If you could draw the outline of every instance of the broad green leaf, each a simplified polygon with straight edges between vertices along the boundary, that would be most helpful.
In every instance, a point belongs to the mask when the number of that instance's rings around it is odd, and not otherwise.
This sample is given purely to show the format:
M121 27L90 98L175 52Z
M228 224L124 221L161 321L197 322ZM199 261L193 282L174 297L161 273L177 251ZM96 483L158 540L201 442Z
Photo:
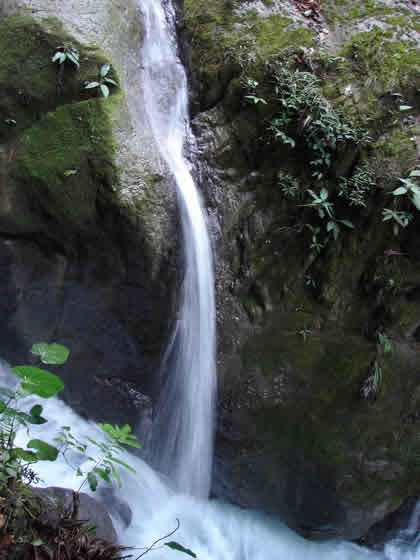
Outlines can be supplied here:
M43 398L48 398L53 396L63 389L64 385L60 378L51 373L32 366L16 366L10 371L15 375L23 380L21 383L22 388L31 394L35 394Z
M400 111L407 111L413 109L413 107L412 106L404 105L400 105L399 108Z
M85 86L85 89L89 89L99 87L101 83L94 81L89 83Z
M399 196L407 193L407 188L403 187L399 187L393 191L392 192L393 195L395 196Z
M94 471L105 481L108 483L112 482L111 481L110 476L111 469L102 469L99 467L95 467Z
M107 63L101 66L100 73L101 77L105 77L108 73L110 69L110 64Z
M98 484L97 477L92 473L94 472L89 472L87 476L87 478L89 485L90 488L93 492L97 490L96 489Z
M326 228L327 232L329 232L334 229L334 225L335 226L334 222L330 221L329 221Z
M52 58L52 62L57 62L58 60L59 64L61 64L65 61L66 57L67 56L63 53L59 51L57 51Z
M197 558L196 554L189 549L186 548L174 541L170 541L172 542L165 543L163 544L171 549L181 552L194 558Z
M26 450L21 448L15 448L13 449L12 450L12 454L17 458L25 460L23 461L32 462L36 462L38 459L37 454L31 451Z
M110 92L108 86L104 85L106 84L102 84L101 83L100 88L104 97L106 98L108 97Z
M58 449L43 441L38 439L33 439L28 442L27 447L32 449L36 449L37 453L36 454L39 460L55 461L57 457L58 453Z
M118 83L114 80L110 78L105 78L104 80L105 82L115 86L118 87Z
M409 175L411 177L420 177L420 170L418 169L414 169L416 170L411 171Z
M50 365L61 365L65 363L70 353L69 349L64 346L55 343L51 344L43 343L32 345L31 352L34 354L40 356L42 363ZM77 170L67 170L64 174L72 172L68 174L73 174L77 173Z
M80 66L78 59L75 55L74 53L69 53L68 52L67 57L78 69Z
M354 229L354 225L351 221L343 219L338 221L347 227L351 229Z
M48 344L46 343L40 343L32 345L31 349L31 353L33 354L41 357L43 355L48 351Z
M136 472L136 470L132 467L126 463L117 458L112 456L112 461L122 466L128 470L135 474Z
M30 544L35 547L37 547L42 545L45 543L41 540L43 539L38 538L34 540L33 540Z
M28 421L33 424L42 424L47 422L47 420L41 416L43 408L41 405L36 405L31 408L31 409L29 413L29 419Z
M43 408L41 405L34 405L30 410L29 414L33 416L40 416L42 412Z
M320 192L320 198L323 200L327 200L328 196L328 192L327 189L323 188L322 188Z

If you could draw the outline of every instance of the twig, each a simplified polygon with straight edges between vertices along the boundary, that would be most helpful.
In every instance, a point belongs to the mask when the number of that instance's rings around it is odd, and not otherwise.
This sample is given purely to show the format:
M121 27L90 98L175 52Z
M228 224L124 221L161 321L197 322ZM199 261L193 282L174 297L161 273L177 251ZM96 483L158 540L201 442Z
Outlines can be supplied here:
M178 518L176 518L177 526L173 531L162 537L153 542L149 547L145 549L145 551L140 554L135 560L138 560L143 556L153 549L156 544L167 538L171 536L178 530L180 526L180 522Z

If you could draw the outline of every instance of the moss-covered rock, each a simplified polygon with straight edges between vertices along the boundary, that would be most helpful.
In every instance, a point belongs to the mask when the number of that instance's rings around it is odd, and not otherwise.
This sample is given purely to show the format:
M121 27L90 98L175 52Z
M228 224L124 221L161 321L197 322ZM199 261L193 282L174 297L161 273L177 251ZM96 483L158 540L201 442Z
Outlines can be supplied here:
M111 117L113 103L112 99L97 99L64 105L47 114L38 122L24 132L19 142L19 148L22 154L14 159L11 172L13 178L23 184L27 192L31 189L33 198L39 199L46 212L61 224L76 232L86 231L94 226L96 219L96 202L98 196L118 189L118 174L114 162L115 141L112 134Z
M59 105L63 105L76 100L89 98L92 94L84 89L85 82L96 79L101 65L107 59L95 49L90 49L82 46L65 32L58 20L52 18L40 24L28 16L11 16L0 20L0 47L3 54L0 63L0 139L5 140L19 133L46 112ZM61 65L51 62L58 46L69 45L78 50L81 63L79 68L68 61Z

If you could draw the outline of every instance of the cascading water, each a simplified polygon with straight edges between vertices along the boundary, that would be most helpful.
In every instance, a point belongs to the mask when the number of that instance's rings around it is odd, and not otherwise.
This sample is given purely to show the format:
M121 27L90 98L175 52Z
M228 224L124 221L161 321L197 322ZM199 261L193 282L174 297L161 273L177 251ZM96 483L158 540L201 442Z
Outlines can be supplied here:
M145 18L145 35L143 49L143 66L145 105L157 145L175 180L177 186L183 233L185 272L182 288L181 306L175 332L165 362L169 365L167 379L163 386L156 411L154 425L156 447L154 463L159 470L167 474L178 490L195 496L208 497L211 472L215 378L215 310L211 248L199 196L183 153L185 140L188 129L188 92L185 71L177 55L176 37L168 25L168 18L174 17L168 4L166 12L157 0L142 0L141 5Z
M180 529L173 538L195 552L200 560L358 560L363 559L420 560L420 544L415 538L419 512L415 511L408 530L387 544L383 553L371 551L343 541L317 543L304 540L279 522L261 515L204 499L209 487L212 441L214 385L214 302L210 247L198 194L182 155L187 116L187 91L185 74L176 56L175 36L170 30L159 0L143 0L140 7L145 14L147 31L144 47L144 75L147 107L156 140L163 157L174 176L179 190L185 249L185 270L180 317L167 358L173 369L164 390L159 407L157 421L161 435L158 469L168 474L170 483L140 459L127 453L121 458L136 469L135 475L125 471L120 473L123 483L122 490L115 489L111 503L99 492L96 497L105 501L105 506L112 514L121 544L145 547L176 527L176 517L181 521ZM81 419L57 398L45 402L43 415L49 419L48 423L32 429L32 436L51 441L62 424L70 425L75 436L87 435L98 440L102 432L93 424ZM78 489L81 483L64 461L53 463L38 463L37 470L46 484ZM156 559L181 559L180 553L164 547L147 554ZM128 525L118 515L118 501L125 501L132 511L132 518ZM14 383L6 365L0 364L0 385ZM16 444L24 446L27 434L23 432L18 434Z

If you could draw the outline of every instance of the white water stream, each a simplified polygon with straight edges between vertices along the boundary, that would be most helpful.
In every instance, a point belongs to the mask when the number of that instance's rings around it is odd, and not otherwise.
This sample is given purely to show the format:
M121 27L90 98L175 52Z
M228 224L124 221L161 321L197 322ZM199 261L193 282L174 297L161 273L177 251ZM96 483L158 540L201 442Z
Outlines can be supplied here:
M188 132L188 87L184 69L177 55L176 38L169 25L170 20L174 28L174 16L168 3L166 12L158 0L142 0L141 7L145 17L145 36L142 56L145 105L157 146L174 177L177 188L183 235L184 259L184 274L178 322L165 361L168 376L162 387L154 421L155 459L153 463L159 471L166 473L177 490L198 497L207 498L209 492L213 449L214 401L216 381L215 360L215 309L211 247L199 195L183 153L186 136Z
M195 552L200 560L354 560L359 559L420 560L420 549L414 537L418 524L418 517L413 516L412 526L398 540L388 543L384 555L341 541L318 543L304 540L279 522L258 514L207 500L211 468L215 379L214 355L215 351L213 276L210 246L199 196L183 156L183 147L188 128L186 75L176 55L176 43L169 24L173 13L165 14L159 0L142 0L140 6L145 16L146 34L143 53L144 67L145 103L159 149L177 184L185 249L185 270L179 319L166 359L166 370L171 373L164 386L155 421L159 441L153 469L140 459L127 453L121 458L136 469L136 475L121 470L123 489L114 489L114 497L97 492L96 497L103 500L112 517L122 544L145 547L172 530L180 519L180 529L172 538ZM49 419L48 423L31 429L32 435L51 442L61 425L71 426L74 435L101 439L101 431L93 424L81 419L59 399L45 401L43 415ZM37 469L45 484L79 489L80 481L63 461L38 463ZM150 558L180 560L188 557L164 547L147 553ZM0 385L12 382L7 366L0 364ZM129 523L120 515L122 502L128 505L133 515ZM27 434L19 433L17 444L24 446Z

